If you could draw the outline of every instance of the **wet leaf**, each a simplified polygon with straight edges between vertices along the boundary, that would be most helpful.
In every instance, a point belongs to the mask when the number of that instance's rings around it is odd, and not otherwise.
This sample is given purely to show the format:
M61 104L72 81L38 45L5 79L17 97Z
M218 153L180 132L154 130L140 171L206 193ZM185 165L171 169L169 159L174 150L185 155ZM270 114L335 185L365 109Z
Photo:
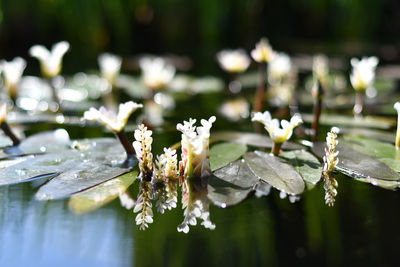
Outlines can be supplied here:
M345 145L339 143L337 147L339 162L336 168L336 170L355 179L385 188L389 189L393 189L399 186L400 175L385 164L369 156L359 152ZM321 142L316 142L312 149L314 153L320 157L323 157L325 144Z
M373 128L388 129L395 125L395 120L384 117L380 117L368 116L360 118L355 118L354 116L348 115L324 114L322 114L320 118L320 124L331 126L343 126L352 127L369 128ZM302 114L303 120L309 123L311 123L313 119L313 114Z
M305 185L303 179L293 166L292 166L282 158L273 155L258 151L254 152L249 152L244 155L244 158L250 169L257 177L266 182L272 186L288 194L295 195L301 194L305 190Z
M388 142L393 143L395 142L395 134L392 132L385 131L372 129L352 128L340 128L340 133L342 134L354 136L361 136Z
M24 154L50 153L66 150L70 148L71 141L69 135L67 131L63 129L58 129L53 131L42 132L31 136L22 141L18 146L6 148L5 151L6 153L15 155Z
M235 143L223 143L215 145L210 149L210 160L211 170L213 171L225 166L230 163L240 158L247 150L247 146Z
M125 192L129 186L133 184L137 177L138 171L134 171L130 172L113 179L107 181L89 189L71 196L68 204L70 209L77 214L81 214L89 212L99 208L117 198L119 194Z
M384 163L390 167L395 171L400 172L400 151L396 149L394 145L387 143L370 139L363 138L357 137L345 137L344 140L338 141L362 153L370 156Z
M289 151L281 153L280 157L284 158L290 165L294 166L297 171L301 176L305 182L308 190L312 189L320 180L322 171L322 167L320 162L310 153L304 150L297 150L293 151Z
M123 160L125 157L125 152L120 144L116 139L110 138L99 138L97 139L88 139L80 141L77 149L66 150L61 153L54 153L39 155L7 168L0 170L0 185L12 184L32 180L41 176L51 174L56 174L70 170L77 170L81 169L85 166L89 167L86 163L97 162L102 162L103 164L116 165L119 160Z
M258 178L253 175L249 169L246 163L242 160L238 160L231 163L226 166L221 168L214 172L212 176L208 180L208 198L216 205L220 207L224 207L231 206L235 205L246 199L249 194L254 188L258 181Z
M266 135L261 135L261 134L245 132L225 131L212 132L211 137L212 139L217 140L231 142L259 147L272 148L273 144L272 140ZM282 149L301 149L304 147L295 143L290 142L286 142L282 145Z

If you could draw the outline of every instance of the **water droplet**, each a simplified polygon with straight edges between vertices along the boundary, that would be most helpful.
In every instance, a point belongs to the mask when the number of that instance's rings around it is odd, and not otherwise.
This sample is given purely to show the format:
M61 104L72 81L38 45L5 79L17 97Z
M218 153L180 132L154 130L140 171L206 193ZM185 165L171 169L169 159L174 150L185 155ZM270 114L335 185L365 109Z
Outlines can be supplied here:
M43 152L47 151L46 150L46 147L42 146L41 148L40 146L40 151Z
M221 206L221 208L226 208L227 207L226 203L222 203Z

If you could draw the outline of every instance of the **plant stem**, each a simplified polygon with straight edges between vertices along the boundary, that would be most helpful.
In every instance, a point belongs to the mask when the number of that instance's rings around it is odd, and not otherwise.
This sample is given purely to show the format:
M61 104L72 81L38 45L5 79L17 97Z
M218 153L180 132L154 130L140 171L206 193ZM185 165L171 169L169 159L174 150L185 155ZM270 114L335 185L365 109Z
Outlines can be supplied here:
M254 100L253 109L255 112L259 112L263 111L263 104L264 94L266 90L266 88L267 82L266 84L267 76L267 63L263 62L259 64L259 84L257 88L256 93Z
M282 143L276 143L274 142L271 152L274 156L275 156L279 155L281 146L282 146Z
M50 87L52 91L53 99L57 104L58 106L57 112L63 113L63 109L61 105L61 101L58 96L57 91L57 89L52 85L51 78L49 78L48 77L47 82Z
M116 134L119 140L123 146L127 154L127 157L131 157L131 156L135 155L135 153L134 149L132 145L129 141L124 131L123 130L117 133Z
M16 146L20 144L20 141L18 137L13 133L11 129L7 123L8 122L4 122L0 124L2 125L0 126L3 131L12 141L14 146Z
M361 91L357 91L356 93L355 104L353 110L355 117L361 117L363 116L363 112L365 92Z
M396 139L395 143L396 149L399 149L400 147L400 114L399 112L398 117L397 126Z
M312 125L312 140L316 142L318 134L320 117L322 110L322 102L324 95L324 91L322 87L317 80L316 85L319 88L317 88L314 96L315 100L314 111L314 115Z

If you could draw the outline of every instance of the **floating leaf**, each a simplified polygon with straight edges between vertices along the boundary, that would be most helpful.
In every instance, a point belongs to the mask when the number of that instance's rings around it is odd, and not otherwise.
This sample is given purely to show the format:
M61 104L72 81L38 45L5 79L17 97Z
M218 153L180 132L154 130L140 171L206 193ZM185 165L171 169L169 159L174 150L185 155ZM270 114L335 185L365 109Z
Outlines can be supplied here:
M80 193L78 193L72 196L69 201L69 208L74 212L78 214L86 213L94 210L110 202L118 197L119 195L127 190L129 186L133 184L138 175L138 171L136 170L131 172L130 172L113 179L107 181Z
M304 150L297 150L293 151L282 152L279 156L283 158L293 166L294 166L305 182L308 190L312 189L319 181L321 179L322 167L320 162L310 153Z
M243 160L238 160L231 163L226 166L221 168L214 172L212 176L208 179L208 198L216 205L222 207L232 206L237 204L244 200L254 188L258 181L258 178L253 175L246 164Z
M235 143L223 143L215 145L210 149L210 160L211 170L213 171L225 166L230 163L240 158L247 150L247 146Z
M67 131L63 129L58 129L54 131L42 132L31 136L22 141L18 146L10 147L4 150L8 154L12 154L17 155L24 154L28 154L49 153L62 151L70 148L71 141L69 135Z
M339 160L336 170L355 179L385 188L389 189L393 189L399 186L400 175L385 164L369 156L359 152L339 142L336 150L340 152L338 156ZM315 142L312 151L320 157L324 157L324 148L325 144L322 142Z
M383 131L381 130L357 128L340 128L340 133L344 135L358 136L367 137L372 139L376 139L382 141L391 142L389 143L394 143L395 139L395 134L392 132ZM393 110L393 105L392 108Z
M250 169L257 177L263 180L272 186L288 194L295 195L301 194L305 190L305 185L303 180L299 173L295 169L295 168L288 163L283 159L279 157L273 155L258 151L254 152L249 152L244 155L244 158Z
M211 138L215 140L225 141L254 146L259 147L272 148L274 142L270 138L265 135L254 133L243 132L227 131L219 131L211 134ZM282 149L300 149L304 148L301 145L290 142L286 142L282 144Z
M96 161L104 161L104 164L114 165L116 164L125 157L125 152L119 142L112 138L100 138L96 139L89 139L80 141L77 149L66 150L61 153L55 153L39 155L7 168L0 170L0 185L5 185L28 181L38 178L44 175L61 173L70 170L78 170L80 165L86 166L84 163ZM111 164L113 161L115 164Z
M395 125L395 120L384 117L367 116L360 118L356 118L353 116L342 115L332 114L322 114L320 118L320 124L331 126L345 126L352 127L369 128L373 128L388 129ZM313 119L313 114L301 114L304 121L311 123Z
M394 145L387 143L365 138L355 137L345 137L344 140L338 141L362 153L370 156L384 163L390 167L395 171L400 172L400 151L396 149Z

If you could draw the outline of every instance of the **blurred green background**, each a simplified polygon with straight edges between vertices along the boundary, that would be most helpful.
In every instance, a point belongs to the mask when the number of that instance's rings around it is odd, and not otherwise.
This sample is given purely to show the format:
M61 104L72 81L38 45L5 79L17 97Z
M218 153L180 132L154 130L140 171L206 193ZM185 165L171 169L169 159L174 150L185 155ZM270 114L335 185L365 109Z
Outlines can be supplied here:
M72 49L65 59L65 72L70 73L96 67L98 54L104 51L109 51L125 56L141 53L165 54L170 53L189 56L194 60L194 71L200 73L209 73L218 68L215 63L215 53L222 48L244 47L249 51L262 36L268 37L274 48L292 53L311 53L322 52L332 55L346 54L359 56L365 54L374 54L386 61L394 61L398 59L397 49L399 45L400 19L400 1L394 0L383 1L377 0L303 0L281 1L241 0L204 0L198 1L176 0L160 0L154 1L135 0L0 0L0 57L8 59L18 56L29 58L27 52L32 44L43 44L48 46L60 40L66 40L71 43ZM38 71L29 67L38 63L29 59L27 73Z

